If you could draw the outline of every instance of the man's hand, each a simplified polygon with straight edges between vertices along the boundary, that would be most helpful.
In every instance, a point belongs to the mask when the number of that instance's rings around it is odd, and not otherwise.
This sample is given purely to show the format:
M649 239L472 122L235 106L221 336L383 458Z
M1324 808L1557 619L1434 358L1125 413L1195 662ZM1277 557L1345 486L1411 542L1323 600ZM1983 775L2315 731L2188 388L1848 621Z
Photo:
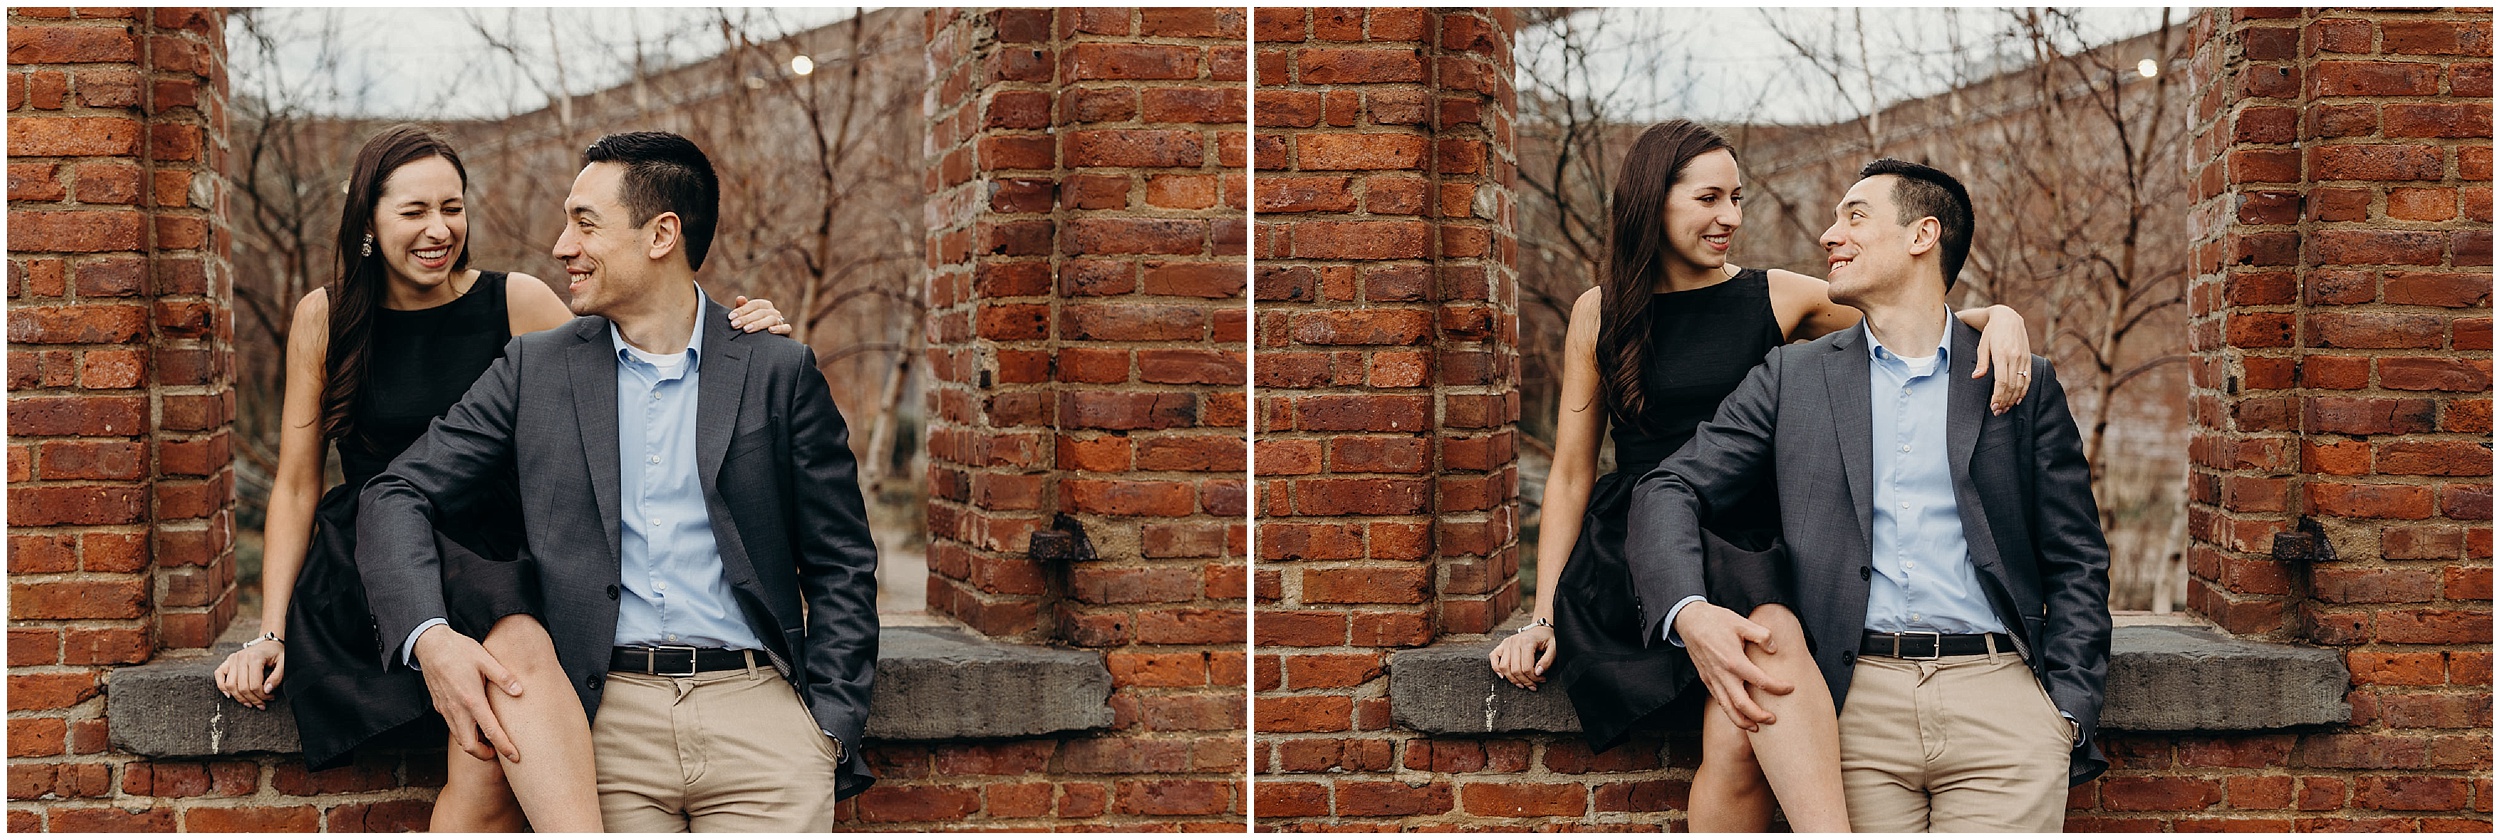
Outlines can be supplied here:
M1767 629L1723 607L1703 602L1690 603L1676 616L1675 629L1716 706L1740 729L1757 732L1760 725L1777 722L1775 716L1755 703L1747 690L1748 684L1773 694L1785 695L1795 690L1795 685L1778 681L1751 662L1745 653L1745 644L1755 644L1770 652L1776 652Z
M479 643L441 624L427 630L415 643L414 655L420 666L435 708L445 719L459 749L483 761L494 761L499 752L505 761L519 763L522 759L516 747L504 733L488 702L484 684L492 682L511 697L519 697L523 691L516 677L497 661Z

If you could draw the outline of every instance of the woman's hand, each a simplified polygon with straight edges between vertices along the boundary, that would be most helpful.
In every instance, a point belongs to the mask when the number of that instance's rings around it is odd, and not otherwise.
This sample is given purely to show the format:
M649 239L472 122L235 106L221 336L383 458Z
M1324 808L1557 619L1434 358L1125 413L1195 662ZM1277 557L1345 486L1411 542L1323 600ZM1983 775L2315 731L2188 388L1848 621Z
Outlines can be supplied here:
M1555 659L1557 647L1553 628L1549 625L1531 625L1503 640L1490 654L1490 664L1497 674L1518 687L1532 691L1545 679L1544 675Z
M1992 413L2000 415L2021 402L2030 389L2031 353L2026 327L2021 316L2009 307L1997 305L1990 307L1987 325L1982 331L1972 379L1985 378L1991 370L2001 373L1995 381L1991 399Z
M244 705L265 710L267 701L283 680L285 665L285 644L278 641L263 641L245 647L229 656L214 672L216 687L226 696Z
M750 299L742 294L734 298L730 321L732 327L746 332L769 331L777 335L790 335L794 328L768 299Z

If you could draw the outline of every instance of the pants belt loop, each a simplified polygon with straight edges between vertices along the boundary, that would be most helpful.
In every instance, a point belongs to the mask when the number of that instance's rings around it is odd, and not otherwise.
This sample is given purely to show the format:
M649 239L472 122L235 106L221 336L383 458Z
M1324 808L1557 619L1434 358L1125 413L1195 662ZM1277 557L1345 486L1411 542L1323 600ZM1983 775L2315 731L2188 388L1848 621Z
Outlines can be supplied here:
M756 678L758 669L757 658L753 650L742 650L740 652L745 663L747 675L750 679Z

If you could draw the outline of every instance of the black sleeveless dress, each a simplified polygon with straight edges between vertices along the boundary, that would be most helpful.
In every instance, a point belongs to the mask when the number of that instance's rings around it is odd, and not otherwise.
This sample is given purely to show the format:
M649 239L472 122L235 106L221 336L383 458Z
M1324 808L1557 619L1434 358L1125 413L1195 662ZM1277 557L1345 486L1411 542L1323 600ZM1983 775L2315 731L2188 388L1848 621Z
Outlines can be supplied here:
M392 743L439 745L446 734L419 672L398 665L400 639L380 640L355 563L356 514L360 490L447 411L498 356L510 337L504 272L483 272L467 293L449 303L423 310L377 310L365 379L354 407L355 431L336 441L346 481L326 491L317 507L312 538L287 616L287 675L281 686L297 721L306 762L314 771L349 764L355 748L388 732ZM536 579L524 555L516 481L508 479L456 508L442 510L436 544L442 553L447 622L465 635L480 639L502 616L539 613Z
M1706 696L1683 649L1662 642L1646 645L1623 548L1632 488L1644 474L1688 442L1768 352L1784 343L1763 269L1747 269L1724 282L1697 289L1652 295L1649 367L1644 376L1645 404L1640 424L1614 423L1610 431L1618 466L1595 482L1579 535L1556 588L1557 680L1572 700L1589 746L1600 752L1621 743L1638 724L1694 728ZM1779 520L1775 488L1767 480L1738 504L1717 512L1705 523L1705 577L1710 601L1742 615L1763 604L1792 602L1788 561L1777 540Z

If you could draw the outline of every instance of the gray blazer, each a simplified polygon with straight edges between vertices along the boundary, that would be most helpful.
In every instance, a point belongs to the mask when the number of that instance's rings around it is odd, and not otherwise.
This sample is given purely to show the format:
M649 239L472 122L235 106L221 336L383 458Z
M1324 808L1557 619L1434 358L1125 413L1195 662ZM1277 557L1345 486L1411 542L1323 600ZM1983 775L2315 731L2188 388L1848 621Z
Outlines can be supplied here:
M375 615L385 667L400 667L397 646L423 621L446 614L432 524L440 503L476 492L507 470L517 469L527 548L537 565L546 623L560 661L588 713L597 714L620 607L620 521L616 363L608 319L594 316L514 339L453 408L361 492L357 563ZM818 723L846 746L836 796L852 796L874 780L859 748L877 654L876 560L845 427L810 348L780 336L731 330L723 306L706 301L699 320L704 336L696 447L699 479L724 571L739 609Z
M1626 549L1648 639L1659 640L1666 612L1688 595L1705 595L1700 522L1711 506L1733 503L1760 480L1776 477L1782 529L1796 571L1798 616L1817 642L1813 656L1837 703L1845 701L1866 613L1871 575L1872 429L1868 357L1862 327L1773 350L1684 447L1636 484ZM2108 767L2095 739L2113 626L2108 608L2107 550L2076 428L2055 373L2045 358L2033 357L2033 393L2000 417L1989 414L1990 381L1971 379L1979 333L1956 320L1951 325L1947 442L1950 472L1970 555L1989 600L2057 708L2075 717L2084 740L2070 759L2070 784L2086 782Z

